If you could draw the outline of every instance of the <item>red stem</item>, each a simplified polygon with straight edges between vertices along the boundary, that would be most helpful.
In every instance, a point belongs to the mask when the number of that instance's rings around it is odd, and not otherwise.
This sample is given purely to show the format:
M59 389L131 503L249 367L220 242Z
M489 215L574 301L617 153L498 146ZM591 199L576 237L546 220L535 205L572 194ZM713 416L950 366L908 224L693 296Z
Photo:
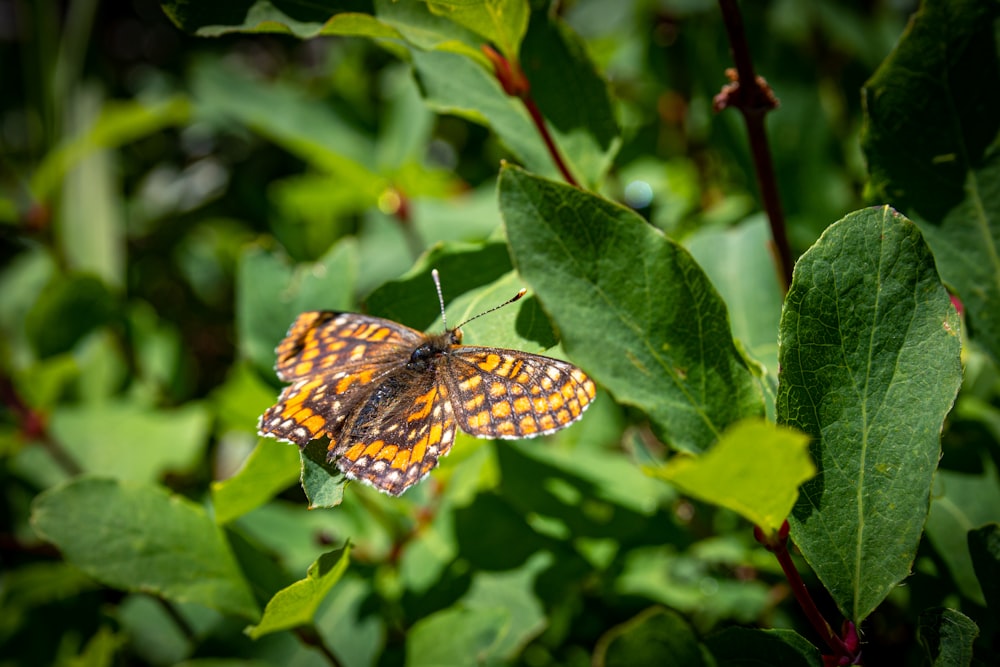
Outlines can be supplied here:
M783 291L787 291L792 279L793 260L778 190L764 122L765 115L777 106L777 101L764 80L756 76L753 65L737 0L718 0L724 21L736 69L734 83L725 87L715 101L716 110L735 105L740 110L746 125L756 173L756 178L764 207L770 223L774 248L774 257Z
M543 116L532 98L527 94L520 98L525 106L543 139L550 154L559 170L566 182L576 187L580 187L578 183L568 168L562 157L560 152L548 130Z
M553 160L566 182L576 187L580 187L564 160L548 129L543 116L530 94L530 83L516 59L508 59L487 44L483 44L480 48L493 65L496 78L507 95L519 98L526 108L535 126L542 137L547 149Z

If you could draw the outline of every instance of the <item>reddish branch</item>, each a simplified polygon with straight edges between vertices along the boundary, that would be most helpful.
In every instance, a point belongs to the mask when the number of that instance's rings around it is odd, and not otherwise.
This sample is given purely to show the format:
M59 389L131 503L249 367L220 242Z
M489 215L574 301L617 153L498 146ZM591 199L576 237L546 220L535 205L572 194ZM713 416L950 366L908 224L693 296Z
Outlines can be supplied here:
M772 535L767 535L758 527L753 528L756 540L775 555L797 601L814 629L834 654L824 656L824 665L862 665L859 642L855 626L849 621L845 621L842 628L842 636L836 635L817 607L795 566L788 549L789 523L785 521L777 533Z
M783 289L786 292L791 282L793 262L782 208L778 193L772 158L767 140L764 120L767 113L778 106L778 101L764 79L755 74L737 0L718 0L725 24L736 69L725 72L731 80L714 99L713 106L717 112L729 107L738 108L746 124L759 189L764 207L770 221L776 266Z
M530 84L518 62L509 60L488 45L484 44L480 48L494 66L494 73L505 93L509 96L519 98L524 105L543 140L553 160L566 182L574 186L579 187L578 183L570 171L553 139L542 114L530 94Z
M55 439L48 430L44 415L27 405L18 393L11 378L4 376L0 376L0 402L10 410L17 420L19 429L26 440L38 443L47 450L57 464L70 476L75 476L82 473L81 467Z

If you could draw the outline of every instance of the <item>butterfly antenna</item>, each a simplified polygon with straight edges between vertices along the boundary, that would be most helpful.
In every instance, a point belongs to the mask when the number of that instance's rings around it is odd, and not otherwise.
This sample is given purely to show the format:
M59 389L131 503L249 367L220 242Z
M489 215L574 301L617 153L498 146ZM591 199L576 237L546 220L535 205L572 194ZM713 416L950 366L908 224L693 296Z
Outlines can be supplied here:
M457 330L474 320L486 315L515 302L522 298L527 292L527 288L521 288L515 295L506 301L485 311L467 319L453 329ZM445 319L444 304L438 273L436 269L432 269L432 274L438 294L442 312L442 322L445 329L450 331L447 326Z
M439 274L436 268L432 270L432 276L435 286L441 310L442 323L446 331L447 329L445 308L445 304L443 298L442 289L440 283Z

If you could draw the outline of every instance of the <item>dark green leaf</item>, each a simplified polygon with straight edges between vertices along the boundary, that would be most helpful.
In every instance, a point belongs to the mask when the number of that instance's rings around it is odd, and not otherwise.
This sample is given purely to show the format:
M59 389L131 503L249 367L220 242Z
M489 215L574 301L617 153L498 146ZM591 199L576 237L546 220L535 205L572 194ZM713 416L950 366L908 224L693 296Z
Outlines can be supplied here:
M147 592L180 602L196 602L214 609L251 618L257 617L258 609L222 533L201 507L179 496L172 496L160 487L94 478L82 478L39 495L33 504L32 525L41 536L58 547L66 559L106 585L126 590Z
M98 278L88 275L76 275L54 278L42 292L25 319L25 329L38 357L45 358L71 350L79 340L94 330L113 321L118 313L117 301Z
M1000 3L980 0L925 0L900 42L864 88L866 123L862 139L876 196L910 215L920 226L935 256L942 279L958 293L966 308L973 335L1000 361L1000 162L1000 65L995 24L1000 15Z
M547 11L534 13L522 48L521 64L531 84L531 94L544 115L571 170L585 186L594 187L601 182L620 144L619 133L606 82L598 73L581 38L559 19L551 18Z
M643 409L660 437L675 447L692 452L700 452L712 445L729 423L762 413L761 393L732 340L725 305L687 251L661 234L631 211L591 194L508 167L502 172L499 189L501 207L516 268L535 292L559 329L566 352L621 402Z
M927 513L931 481L939 458L942 423L953 403L961 380L959 318L935 271L934 262L915 225L885 206L856 212L828 228L821 239L799 259L783 313L780 332L780 369L777 409L779 422L795 426L813 437L811 453L821 473L804 485L791 519L794 540L846 616L859 624L910 571Z
M920 616L918 624L918 638L925 651L932 667L967 667L973 663L973 642L979 634L979 629L975 622L957 610L945 608L925 610Z
M968 545L976 575L981 586L986 603L995 612L1000 601L1000 525L992 523L969 532L968 537Z
M706 638L705 645L715 659L717 667L818 667L824 664L819 650L805 638L791 630L767 630L732 627L725 629Z
M711 664L704 656L697 637L687 621L675 612L659 607L653 607L641 613L632 619L610 630L598 640L593 657L593 666L600 667L691 667L707 666Z
M969 474L946 470L939 470L935 477L931 506L925 529L927 537L943 561L962 594L979 604L986 603L968 546L970 531L992 522L1000 522L1000 483L995 468L990 464L982 474Z

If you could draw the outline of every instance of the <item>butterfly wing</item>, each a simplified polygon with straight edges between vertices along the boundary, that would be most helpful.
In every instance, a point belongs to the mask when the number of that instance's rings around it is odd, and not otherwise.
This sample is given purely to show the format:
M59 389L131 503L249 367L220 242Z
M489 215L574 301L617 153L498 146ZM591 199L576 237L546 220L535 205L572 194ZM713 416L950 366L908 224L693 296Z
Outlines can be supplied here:
M277 402L260 417L258 433L302 446L326 433L336 432L374 386L407 361L412 351L425 338L421 333L392 321L360 314L325 311L313 311L299 315L276 350L276 372L281 379L292 383L281 392Z
M488 438L526 438L554 432L577 420L595 397L596 389L594 383L582 370L567 362L539 355L504 349L470 346L454 346L443 362L447 365L446 379L456 420L461 429L474 436Z
M449 452L454 441L456 425L446 385L438 380L434 371L414 371L403 367L383 380L357 407L339 432L331 435L330 456L348 477L359 480L397 497L437 466L438 459Z

